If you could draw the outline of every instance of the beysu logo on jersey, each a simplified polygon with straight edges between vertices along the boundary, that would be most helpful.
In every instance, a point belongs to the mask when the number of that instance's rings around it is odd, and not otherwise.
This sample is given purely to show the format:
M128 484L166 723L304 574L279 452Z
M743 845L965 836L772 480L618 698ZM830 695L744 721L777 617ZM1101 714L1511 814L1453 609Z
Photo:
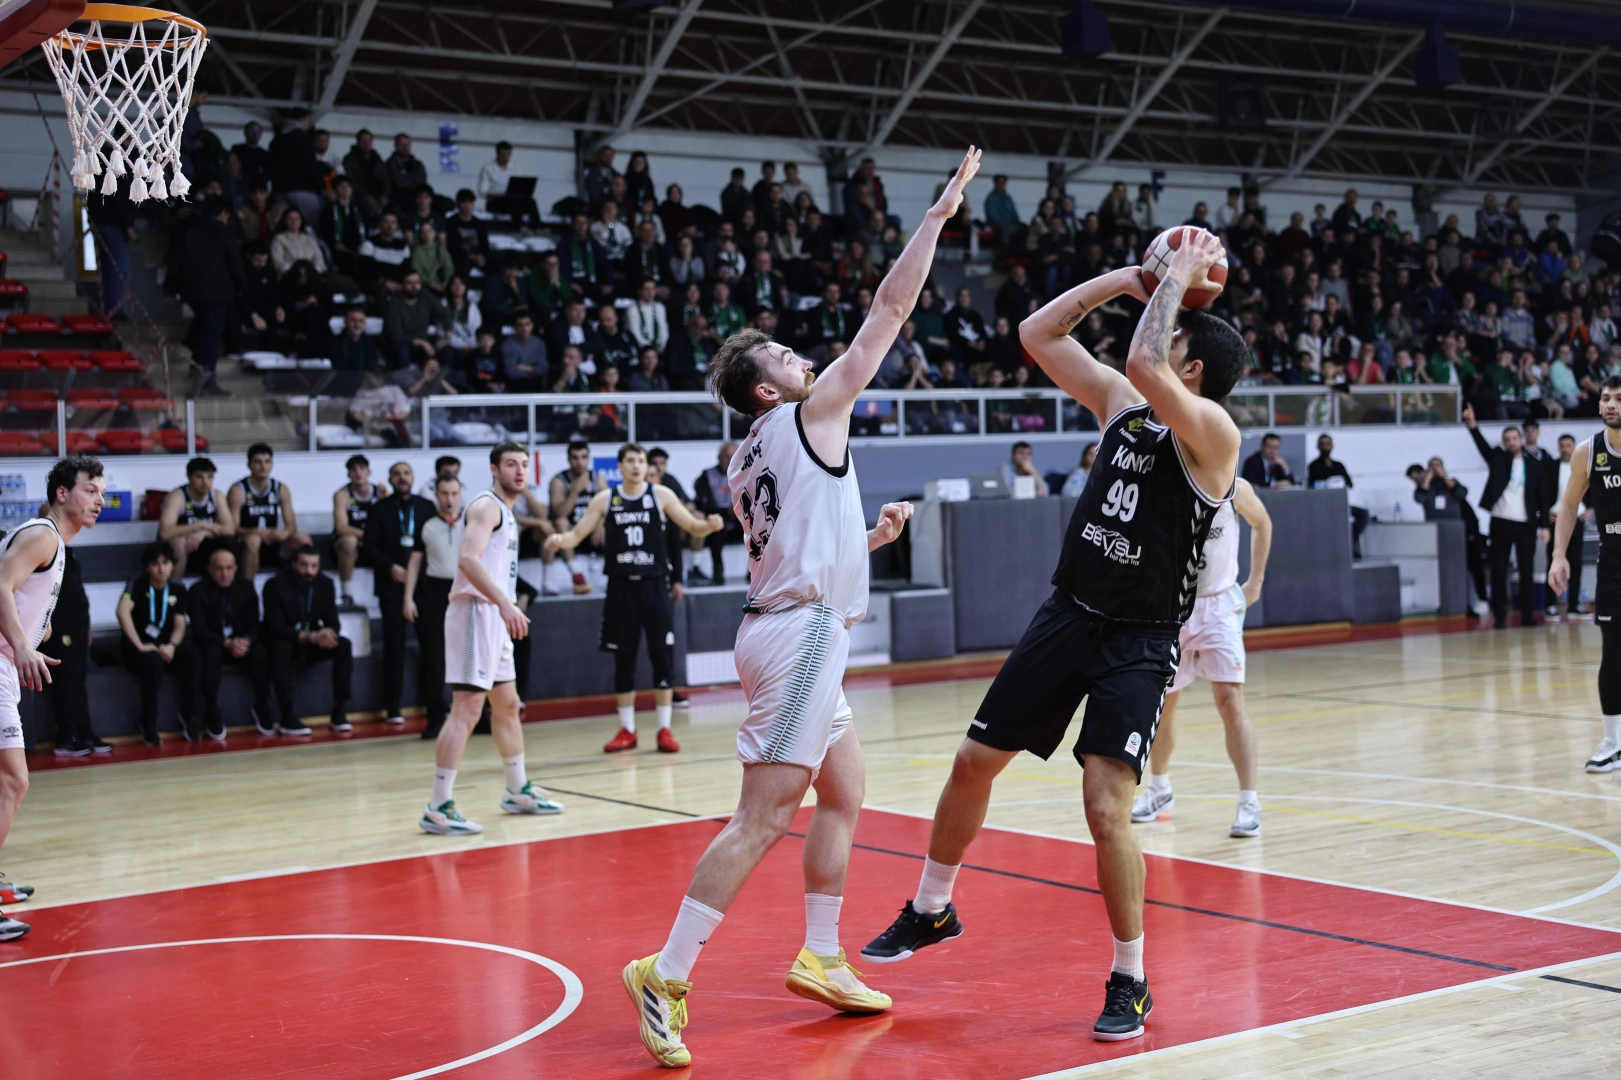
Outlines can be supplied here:
M1122 534L1102 527L1094 523L1087 523L1083 529L1083 539L1092 542L1100 548L1105 556L1124 565L1134 566L1139 564L1142 546L1132 547L1129 539Z

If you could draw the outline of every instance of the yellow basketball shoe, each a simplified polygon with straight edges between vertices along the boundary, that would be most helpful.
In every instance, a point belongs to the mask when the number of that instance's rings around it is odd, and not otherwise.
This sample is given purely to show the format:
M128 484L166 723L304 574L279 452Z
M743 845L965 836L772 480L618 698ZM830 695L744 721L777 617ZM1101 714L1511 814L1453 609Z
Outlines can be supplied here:
M641 1041L652 1057L661 1065L671 1068L685 1067L691 1063L691 1056L681 1039L681 1032L688 1022L685 998L691 987L690 983L674 979L664 980L656 973L656 963L660 954L656 953L643 959L631 962L623 969L623 985L639 1013Z
M843 948L836 957L819 955L803 947L786 977L786 988L798 996L819 1002L839 1011L856 1014L874 1014L889 1010L893 1000L887 995L869 988L860 982L861 973L849 965Z

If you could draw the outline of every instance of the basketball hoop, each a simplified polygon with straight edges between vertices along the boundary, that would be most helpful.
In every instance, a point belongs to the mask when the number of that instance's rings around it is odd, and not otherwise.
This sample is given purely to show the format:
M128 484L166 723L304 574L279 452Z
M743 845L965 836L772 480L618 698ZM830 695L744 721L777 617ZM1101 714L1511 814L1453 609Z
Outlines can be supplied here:
M189 18L158 9L117 4L88 3L79 22L57 34L41 46L64 97L73 145L72 181L76 190L89 191L102 174L101 194L115 194L120 177L131 174L130 199L135 202L184 196L191 186L180 167L180 140L197 70L206 46L206 28Z

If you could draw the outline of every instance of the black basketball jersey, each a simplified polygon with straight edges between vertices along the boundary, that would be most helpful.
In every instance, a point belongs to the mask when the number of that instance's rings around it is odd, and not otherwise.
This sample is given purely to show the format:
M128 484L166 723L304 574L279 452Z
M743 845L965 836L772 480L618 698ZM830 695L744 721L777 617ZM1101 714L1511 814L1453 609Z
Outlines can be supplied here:
M666 575L669 571L664 514L649 483L640 495L633 497L625 495L622 486L611 487L605 518L604 571L610 577L646 577Z
M1621 459L1608 447L1605 432L1601 431L1592 437L1589 462L1587 504L1593 508L1602 548L1621 548ZM1579 538L1572 543L1580 543Z
M576 524L582 519L592 499L599 489L598 474L594 470L589 474L590 478L584 489L576 496L574 504L570 511L570 525ZM565 470L555 476L554 480L562 481L565 491L574 483L571 471Z
M1067 530L1053 584L1085 607L1107 618L1136 622L1183 623L1191 615L1197 590L1200 557L1216 510L1233 495L1231 489L1218 500L1200 491L1190 476L1174 433L1153 419L1150 405L1143 403L1123 410L1106 425L1091 472Z
M362 500L355 492L352 484L347 486L349 499L346 513L348 526L363 531L366 527L370 511L378 501L380 496L380 487L374 483L371 487L370 497Z
M239 481L244 493L244 501L240 511L239 527L247 529L270 529L281 525L280 484L271 478L268 491L259 494L253 487L253 479L251 475Z
M184 525L215 521L217 510L212 487L204 500L197 502L193 502L188 484L177 489L183 496L183 506L177 519L177 524Z

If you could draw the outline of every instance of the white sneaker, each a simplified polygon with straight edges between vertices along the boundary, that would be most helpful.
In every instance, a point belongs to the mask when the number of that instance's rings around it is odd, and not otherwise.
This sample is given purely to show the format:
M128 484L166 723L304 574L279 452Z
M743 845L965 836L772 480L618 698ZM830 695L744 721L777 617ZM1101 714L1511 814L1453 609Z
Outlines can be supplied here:
M1261 831L1261 807L1259 803L1240 802L1237 807L1236 815L1229 833L1230 837L1238 838L1259 836Z
M1159 789L1150 785L1142 790L1135 799L1131 813L1132 823L1145 823L1154 821L1162 815L1168 816L1174 808L1174 796L1171 787Z
M418 823L425 832L441 835L464 835L481 833L483 829L481 825L467 820L456 807L453 800L447 800L436 808L429 803Z
M385 723L389 725L402 725L405 723L403 716L397 715L393 715L385 718Z
M531 781L526 781L522 789L516 793L505 789L499 808L508 813L547 815L558 814L564 811L564 805L549 797L545 790Z
M1589 773L1607 773L1621 768L1621 747L1612 739L1606 737L1601 740L1592 757L1586 762L1585 771Z
M1482 599L1476 601L1472 609L1474 614L1481 617L1488 616L1491 612L1490 603L1486 600Z

